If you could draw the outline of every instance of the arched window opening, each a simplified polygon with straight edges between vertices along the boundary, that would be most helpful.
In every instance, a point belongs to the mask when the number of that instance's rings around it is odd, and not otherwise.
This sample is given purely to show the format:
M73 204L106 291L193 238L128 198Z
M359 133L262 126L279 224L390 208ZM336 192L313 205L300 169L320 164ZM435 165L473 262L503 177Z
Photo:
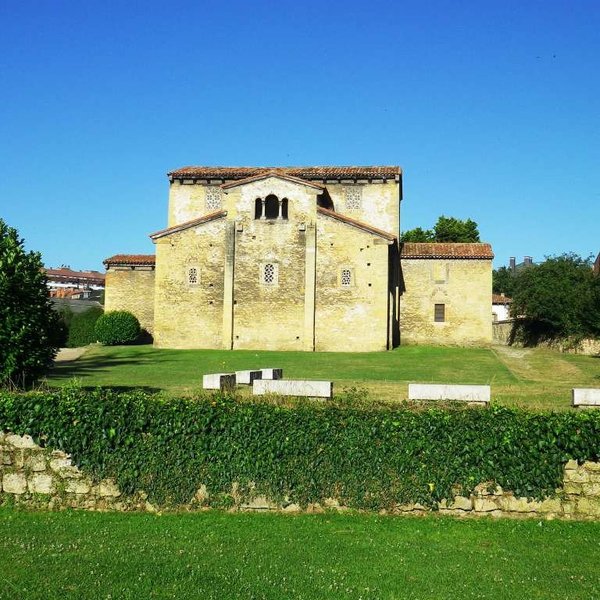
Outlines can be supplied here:
M266 219L277 219L279 215L279 201L276 196L271 194L266 197L265 202L265 210L264 214Z
M284 197L281 201L281 218L287 220L288 218L288 199Z
M260 219L262 216L262 208L263 208L262 204L262 199L260 198L256 198L255 203L255 219Z

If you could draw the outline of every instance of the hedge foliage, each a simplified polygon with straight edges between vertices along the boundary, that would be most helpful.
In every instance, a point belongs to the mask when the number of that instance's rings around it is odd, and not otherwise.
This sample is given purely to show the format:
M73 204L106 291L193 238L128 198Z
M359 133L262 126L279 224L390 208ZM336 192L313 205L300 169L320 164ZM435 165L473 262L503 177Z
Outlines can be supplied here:
M86 391L71 389L23 394L0 392L0 430L29 434L44 445L71 453L75 462L96 478L112 476L126 494L143 488L158 505L187 504L201 484L207 485L213 505L227 505L233 481L239 483L242 494L255 482L255 492L279 501L285 497L302 505L334 497L354 508L381 509L400 503L420 502L429 505L450 497L458 484L467 495L477 483L492 481L519 495L542 498L562 485L563 466L568 459L598 460L600 449L600 413L592 411L537 413L498 407L486 409L451 408L358 408L342 399L335 403L318 405L303 403L292 408L271 403L242 402L223 395L194 399L168 399L138 391L120 393L108 390Z
M103 309L99 307L92 307L85 311L80 313L73 314L68 325L68 332L67 347L79 347L88 345L96 342L97 338L95 332L95 326L97 321L103 313Z
M128 344L134 342L140 334L141 330L139 321L132 313L125 311L109 311L104 314L96 321L95 328L95 334L98 341L104 345L113 345Z

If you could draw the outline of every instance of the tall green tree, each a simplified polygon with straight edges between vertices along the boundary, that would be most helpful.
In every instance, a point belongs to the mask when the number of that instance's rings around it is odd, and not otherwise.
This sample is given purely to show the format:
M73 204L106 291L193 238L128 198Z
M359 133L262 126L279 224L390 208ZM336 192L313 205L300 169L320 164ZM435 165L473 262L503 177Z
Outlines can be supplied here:
M512 313L522 317L521 325L528 339L544 337L600 336L600 284L597 277L593 275L590 259L584 259L572 252L558 256L549 257L543 262L520 271L515 278L512 308Z
M480 242L480 237L477 223L470 219L462 220L452 217L448 217L441 215L432 229L424 229L420 227L402 232L400 242L436 242L459 243L473 243Z
M24 241L19 237L16 229L10 227L0 218L0 386L7 386L23 388L29 387L51 367L60 342L60 335L64 333L61 326L59 316L52 310L40 253L35 252L25 252Z
M492 281L493 293L500 294L504 293L507 296L512 298L515 286L515 274L507 267L504 266L492 271Z

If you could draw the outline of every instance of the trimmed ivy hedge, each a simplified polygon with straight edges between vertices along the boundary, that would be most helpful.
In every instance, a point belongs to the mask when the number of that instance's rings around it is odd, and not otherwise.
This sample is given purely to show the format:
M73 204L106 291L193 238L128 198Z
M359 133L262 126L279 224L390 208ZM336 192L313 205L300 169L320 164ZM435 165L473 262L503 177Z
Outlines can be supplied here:
M255 484L254 492L279 501L285 497L302 505L334 497L352 508L381 509L400 503L420 502L431 506L460 486L467 495L477 483L492 481L521 496L540 498L551 494L562 485L563 466L568 459L598 460L600 449L600 412L589 411L550 413L536 413L505 408L473 409L457 407L436 407L417 410L406 405L398 408L364 408L342 398L333 404L300 404L294 407L245 401L219 395L195 399L169 399L141 392L67 390L21 394L0 392L0 430L32 435L40 444L71 453L75 463L96 478L114 477L124 493L145 490L151 501L161 505L187 504L201 484L207 485L212 505L226 505L233 482L239 482L241 494L248 493L250 482Z

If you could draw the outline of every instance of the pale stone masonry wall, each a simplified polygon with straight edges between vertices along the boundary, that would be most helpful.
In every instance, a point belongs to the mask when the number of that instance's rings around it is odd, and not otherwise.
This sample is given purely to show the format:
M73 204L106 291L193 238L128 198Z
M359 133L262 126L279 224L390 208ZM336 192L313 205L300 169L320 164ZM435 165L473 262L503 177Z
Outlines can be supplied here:
M486 345L492 343L492 316L491 312L492 278L491 260L431 259L421 259L401 258L402 274L405 291L400 300L401 343L451 344L462 345ZM443 304L445 308L445 322L434 322L434 308L436 304Z
M107 270L106 276L105 301L105 311L129 311L137 317L142 328L151 333L154 331L154 302L155 274L154 267L146 266L110 266Z
M95 482L72 463L70 457L63 452L39 447L29 435L21 436L0 432L0 502L47 509L76 508L91 510L127 510L156 511L157 507L147 501L147 494L141 490L132 496L124 496L111 479ZM512 492L481 483L470 496L456 495L453 499L441 501L438 508L439 513L460 516L529 517L550 519L554 518L596 520L600 519L600 463L586 462L580 465L572 459L565 466L562 488L557 489L555 496L538 501L516 496ZM258 494L250 500L242 500L238 487L234 482L230 495L235 510L281 510L287 512L301 511L299 506L290 502L277 504ZM172 508L199 509L206 507L210 498L210 491L202 484L187 505ZM419 504L397 505L389 512L393 514L423 514L433 511ZM304 509L308 512L320 512L327 509L345 509L335 498L327 498L320 504L312 504Z

